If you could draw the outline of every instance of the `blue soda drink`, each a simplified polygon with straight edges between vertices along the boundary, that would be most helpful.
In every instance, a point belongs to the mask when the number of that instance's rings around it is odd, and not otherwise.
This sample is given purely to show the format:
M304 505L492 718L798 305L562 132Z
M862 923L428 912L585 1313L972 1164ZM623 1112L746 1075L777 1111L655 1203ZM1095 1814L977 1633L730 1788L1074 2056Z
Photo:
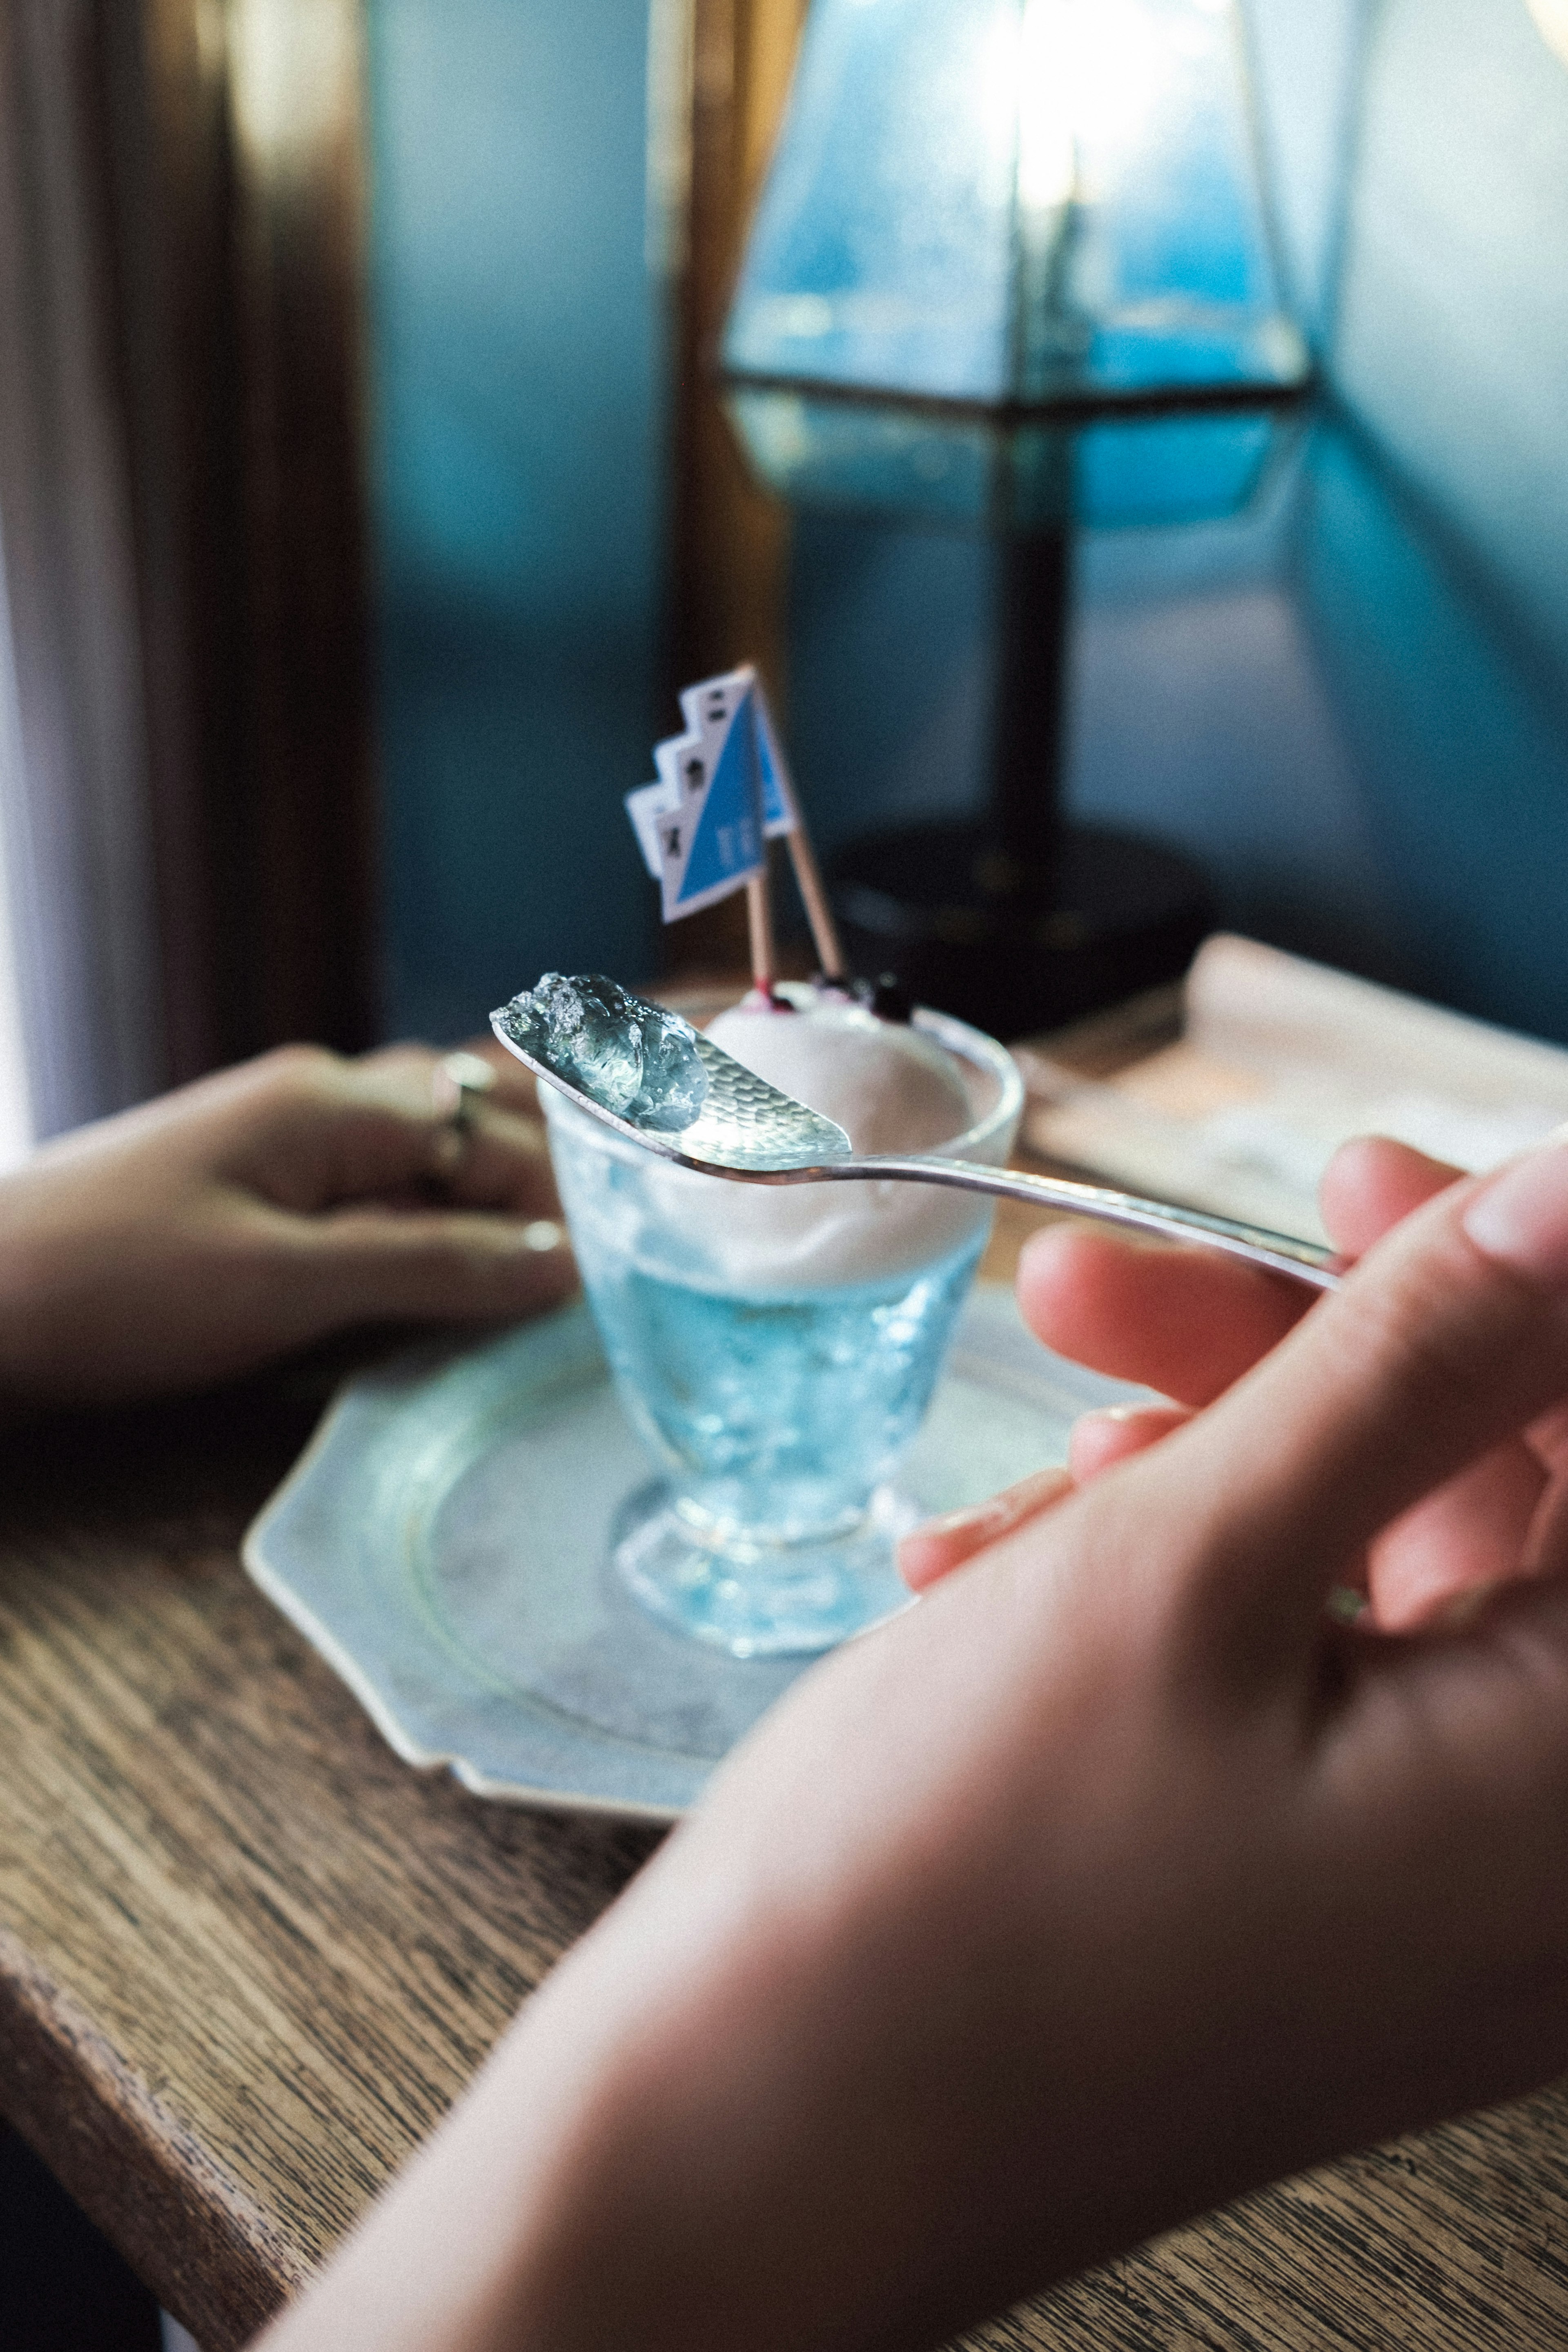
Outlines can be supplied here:
M904 1603L892 1539L916 1516L889 1484L928 1406L955 1322L991 1228L991 1206L976 1196L895 1183L756 1188L671 1167L544 1087L553 1160L580 1266L622 1402L664 1477L624 1506L616 1535L616 1565L643 1602L674 1627L741 1655L821 1649ZM978 1160L1006 1157L1022 1092L1003 1049L960 1024L924 1015L963 1076L953 1099L975 1116L943 1149Z
M985 1244L982 1232L915 1275L793 1297L727 1296L647 1273L580 1244L580 1261L610 1363L630 1418L674 1481L685 1518L716 1543L792 1544L841 1535L861 1524L873 1491L890 1477L925 1416L956 1315Z

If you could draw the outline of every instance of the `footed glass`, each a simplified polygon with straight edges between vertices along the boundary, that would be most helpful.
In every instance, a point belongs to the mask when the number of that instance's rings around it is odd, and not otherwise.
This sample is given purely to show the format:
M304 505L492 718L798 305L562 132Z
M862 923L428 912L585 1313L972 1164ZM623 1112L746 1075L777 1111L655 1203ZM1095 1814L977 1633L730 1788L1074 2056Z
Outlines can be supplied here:
M956 1318L990 1232L992 1205L972 1195L887 1182L857 1186L749 1187L674 1168L620 1137L544 1087L552 1156L584 1284L623 1405L664 1475L627 1501L614 1533L616 1568L639 1600L667 1624L740 1657L820 1651L889 1614L908 1599L894 1563L894 1543L916 1515L893 1480L929 1403ZM921 1012L916 1024L952 1056L974 1110L969 1129L941 1146L942 1154L999 1165L1010 1150L1022 1105L1021 1084L1006 1049L959 1022ZM852 1219L835 1248L815 1249L811 1220ZM811 1278L813 1256L834 1278Z

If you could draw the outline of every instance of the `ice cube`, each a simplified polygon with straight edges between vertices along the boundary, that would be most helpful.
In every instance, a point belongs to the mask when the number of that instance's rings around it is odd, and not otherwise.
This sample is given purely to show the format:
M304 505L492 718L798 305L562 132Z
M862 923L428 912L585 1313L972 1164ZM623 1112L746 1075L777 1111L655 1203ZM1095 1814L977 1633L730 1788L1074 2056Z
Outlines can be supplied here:
M642 1005L643 1083L626 1115L632 1122L664 1132L678 1132L695 1123L708 1092L708 1078L696 1047L695 1032L684 1019L658 1006Z
M696 1049L695 1032L676 1015L641 1001L603 974L569 976L547 972L531 992L522 992L493 1016L497 1026L544 1067L577 1087L593 1102L636 1125L664 1132L679 1132L694 1123L707 1092L707 1078Z

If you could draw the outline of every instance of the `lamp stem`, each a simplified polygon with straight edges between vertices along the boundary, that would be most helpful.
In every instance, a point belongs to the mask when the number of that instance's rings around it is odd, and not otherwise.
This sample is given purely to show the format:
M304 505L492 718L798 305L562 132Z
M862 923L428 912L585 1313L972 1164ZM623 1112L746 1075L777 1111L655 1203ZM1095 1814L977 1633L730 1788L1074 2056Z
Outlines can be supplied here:
M1007 537L998 546L995 698L991 761L990 833L1002 865L1000 896L1037 889L1054 862L1058 845L1071 585L1071 541L1067 527Z

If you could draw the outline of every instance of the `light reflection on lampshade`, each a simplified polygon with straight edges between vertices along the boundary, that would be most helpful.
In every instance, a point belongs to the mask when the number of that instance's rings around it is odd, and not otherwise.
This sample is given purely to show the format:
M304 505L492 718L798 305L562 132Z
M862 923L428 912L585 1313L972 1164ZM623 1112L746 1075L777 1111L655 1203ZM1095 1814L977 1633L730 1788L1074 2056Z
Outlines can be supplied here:
M1238 0L814 0L780 141L752 228L722 351L730 375L1009 406L1292 386L1306 379L1309 354L1283 301L1252 115Z
M1527 0L1527 4L1545 41L1564 62L1568 65L1568 0Z

